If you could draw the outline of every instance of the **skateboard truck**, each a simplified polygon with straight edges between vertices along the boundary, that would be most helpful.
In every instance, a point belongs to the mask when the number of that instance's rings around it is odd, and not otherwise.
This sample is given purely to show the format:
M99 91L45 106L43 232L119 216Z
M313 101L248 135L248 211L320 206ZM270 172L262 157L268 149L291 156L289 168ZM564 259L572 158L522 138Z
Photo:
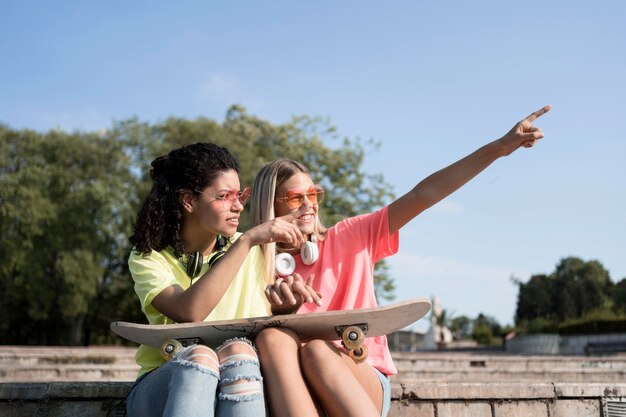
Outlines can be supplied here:
M199 338L185 338L181 339L168 339L164 341L160 348L160 354L164 359L169 360L173 358L179 351L185 347L193 345L200 344L202 340Z
M354 360L358 362L362 362L367 358L368 354L367 346L363 344L364 339L368 329L367 323L362 323L360 324L336 326L335 329L339 337L341 337L342 343L348 351L348 355Z

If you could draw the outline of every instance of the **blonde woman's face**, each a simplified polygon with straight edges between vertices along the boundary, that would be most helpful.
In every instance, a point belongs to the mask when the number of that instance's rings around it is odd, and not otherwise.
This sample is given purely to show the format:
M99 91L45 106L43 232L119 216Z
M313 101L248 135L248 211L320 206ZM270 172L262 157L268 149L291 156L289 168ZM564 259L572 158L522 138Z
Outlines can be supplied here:
M319 206L312 190L314 190L314 185L310 177L304 173L296 173L276 189L274 205L275 216L279 217L298 210L303 204L308 208L302 215L297 218L295 222L302 233L309 234L313 233Z

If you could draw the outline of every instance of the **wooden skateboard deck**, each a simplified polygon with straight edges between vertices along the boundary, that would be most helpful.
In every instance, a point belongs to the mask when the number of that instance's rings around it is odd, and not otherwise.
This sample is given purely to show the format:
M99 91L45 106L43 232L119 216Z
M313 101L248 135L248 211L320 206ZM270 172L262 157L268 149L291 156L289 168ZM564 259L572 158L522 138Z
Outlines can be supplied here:
M427 298L420 298L373 308L303 314L295 314L195 323L189 323L162 325L151 325L122 322L111 322L111 330L118 335L130 341L151 346L162 350L162 354L168 358L166 342L178 341L183 347L192 344L201 343L214 348L228 339L236 337L253 337L267 327L281 327L289 329L296 333L302 342L317 339L332 341L341 339L349 350L359 349L364 338L385 335L403 328L425 316L432 306ZM177 350L176 346L170 346L170 350Z

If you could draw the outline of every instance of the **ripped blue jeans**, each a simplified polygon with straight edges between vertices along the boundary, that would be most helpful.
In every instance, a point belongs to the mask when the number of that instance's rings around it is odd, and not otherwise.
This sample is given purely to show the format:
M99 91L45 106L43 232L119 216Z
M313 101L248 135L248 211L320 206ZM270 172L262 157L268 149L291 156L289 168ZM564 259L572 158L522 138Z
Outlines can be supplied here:
M139 378L129 393L127 400L127 415L131 417L152 416L211 416L228 417L233 416L254 417L266 415L262 381L258 358L254 349L247 339L233 339L226 342L215 351L203 345L190 346L177 353L174 358L158 368Z

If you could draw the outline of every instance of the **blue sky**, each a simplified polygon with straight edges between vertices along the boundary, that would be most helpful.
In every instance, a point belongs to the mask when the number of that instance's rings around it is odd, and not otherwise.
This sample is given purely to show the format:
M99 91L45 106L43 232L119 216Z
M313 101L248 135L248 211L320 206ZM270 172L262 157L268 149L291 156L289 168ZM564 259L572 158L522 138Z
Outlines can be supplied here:
M108 128L113 121L135 116L153 123L172 115L189 118L204 116L221 121L229 104L241 103L249 112L275 123L288 122L294 114L329 117L341 136L381 141L381 149L368 155L364 166L369 173L382 173L400 196L423 178L507 132L514 123L547 103L555 108L536 123L547 135L537 146L498 161L468 185L410 223L402 230L400 253L388 260L398 287L396 299L437 296L454 315L486 313L504 323L512 323L517 293L510 276L526 281L532 274L552 272L561 258L569 256L600 260L615 282L626 277L626 149L623 124L626 114L626 2L596 1L476 1L208 2L38 1L4 2L0 18L0 121L14 128L84 130Z

